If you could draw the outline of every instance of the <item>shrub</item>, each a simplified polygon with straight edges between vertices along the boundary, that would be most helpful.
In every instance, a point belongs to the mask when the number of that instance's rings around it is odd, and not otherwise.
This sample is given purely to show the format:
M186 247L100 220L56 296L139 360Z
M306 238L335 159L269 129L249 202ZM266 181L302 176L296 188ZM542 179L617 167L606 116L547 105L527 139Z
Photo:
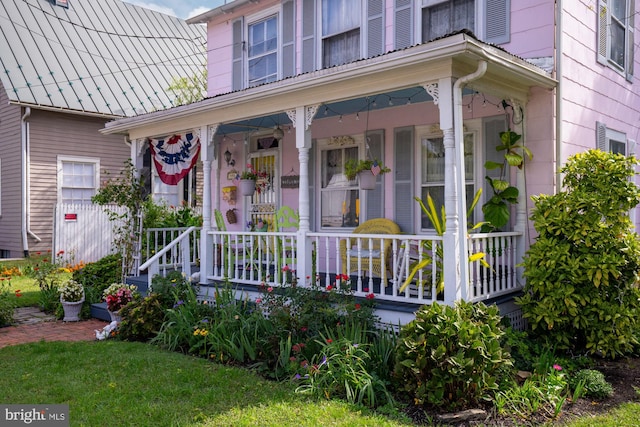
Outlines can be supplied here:
M636 159L594 150L572 156L563 169L565 190L551 196L541 195L533 198L535 205L531 218L539 235L528 251L523 262L526 284L523 296L517 300L534 333L548 347L580 353L588 352L613 357L626 354L634 350L637 340L633 332L638 328L638 315L640 311L640 295L636 282L640 264L640 243L627 213L640 202L640 191L631 179L635 174Z
M82 268L72 273L72 278L85 287L86 300L90 303L97 303L102 301L103 291L112 283L118 283L121 279L122 258L120 254L110 254L93 263L88 263Z
M147 341L155 337L160 329L165 319L165 310L161 303L161 299L159 295L155 294L151 294L140 300L135 300L123 307L120 311L123 320L118 326L119 338L130 341Z
M14 319L14 311L16 306L14 297L10 291L10 282L6 281L4 277L0 281L0 327L6 326L12 324ZM18 296L20 292L16 291L15 295Z
M584 396L596 399L604 399L613 396L613 389L611 384L607 382L603 373L599 371L591 369L584 369L577 372L570 380L570 385L574 390L580 383L581 385Z
M459 302L453 307L440 305L435 303L421 307L416 313L416 318L401 329L396 353L395 375L399 390L407 393L416 404L428 405L453 409L475 405L481 400L488 400L497 389L505 368L513 365L509 355L499 344L504 334L500 325L501 321L497 307L478 303Z

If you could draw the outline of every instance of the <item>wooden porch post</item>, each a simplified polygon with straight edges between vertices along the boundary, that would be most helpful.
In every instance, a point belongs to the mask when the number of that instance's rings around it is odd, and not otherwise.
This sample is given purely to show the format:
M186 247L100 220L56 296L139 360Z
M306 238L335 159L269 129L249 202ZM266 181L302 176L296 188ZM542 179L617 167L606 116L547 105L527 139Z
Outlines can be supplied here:
M312 268L312 245L307 235L310 230L310 207L309 166L310 150L312 146L311 139L311 133L309 127L317 110L318 105L313 106L304 106L298 107L294 110L287 111L287 114L291 120L296 132L296 146L298 153L300 173L299 190L299 225L297 239L297 276L300 282L306 284L306 278L311 276ZM315 280L315 278L310 278L310 280Z
M200 130L201 156L203 167L203 205L202 209L203 219L200 242L201 247L200 250L201 257L200 264L200 284L207 284L207 277L212 270L213 262L213 244L212 237L208 232L212 230L211 211L212 213L211 168L214 148L213 141L218 125L202 126Z
M450 305L461 298L461 263L459 257L460 244L459 237L459 208L457 190L457 182L460 173L457 169L453 113L453 79L448 77L440 79L437 83L426 84L425 89L433 98L435 103L439 108L440 127L443 132L443 142L445 153L444 199L446 222L446 228L443 238L443 258L442 262L444 282L444 303Z

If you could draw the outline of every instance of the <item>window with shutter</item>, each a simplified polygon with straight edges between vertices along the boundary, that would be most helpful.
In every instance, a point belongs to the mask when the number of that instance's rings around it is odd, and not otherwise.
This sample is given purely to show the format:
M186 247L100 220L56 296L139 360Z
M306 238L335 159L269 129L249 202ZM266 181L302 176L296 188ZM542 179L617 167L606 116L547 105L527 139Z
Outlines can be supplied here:
M634 50L634 28L635 6L634 0L599 0L597 17L598 31L597 61L602 64L610 67L618 71L631 81L633 74Z
M361 9L361 2L357 0L322 0L322 63L325 68L354 61L361 57L360 43Z
M610 129L602 122L596 122L596 146L599 150L606 151L617 154L628 155L627 145L627 139L624 133Z

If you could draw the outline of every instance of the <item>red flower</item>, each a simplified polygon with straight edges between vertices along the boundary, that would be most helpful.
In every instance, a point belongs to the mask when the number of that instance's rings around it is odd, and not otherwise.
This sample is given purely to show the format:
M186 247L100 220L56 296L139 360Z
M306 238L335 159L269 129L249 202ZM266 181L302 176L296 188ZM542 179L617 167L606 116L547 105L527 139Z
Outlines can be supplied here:
M369 288L363 288L363 292L369 292Z
M334 341L331 339L326 339L326 341L329 345L330 344Z
M326 288L327 291L330 291L334 288L330 285L327 285Z
M365 298L368 300L371 300L375 298L375 295L372 293L368 293L370 294L367 294Z
M60 256L58 255L62 255L65 253L63 252L65 251L61 250L55 255Z
M303 326L303 327L300 328L301 332L305 332L309 329L308 328Z
M356 303L354 307L355 310L357 311L361 309L361 305L357 303Z
M18 289L18 290L15 291L15 296L19 298L20 297L22 296L21 292L22 291Z

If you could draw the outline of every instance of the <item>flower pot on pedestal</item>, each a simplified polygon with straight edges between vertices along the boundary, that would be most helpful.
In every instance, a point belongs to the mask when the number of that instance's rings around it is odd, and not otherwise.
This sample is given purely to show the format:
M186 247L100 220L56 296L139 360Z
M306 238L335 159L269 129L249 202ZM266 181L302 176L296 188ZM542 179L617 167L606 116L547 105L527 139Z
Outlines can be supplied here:
M363 190L371 190L375 189L376 182L376 178L370 170L365 170L358 173L359 188Z
M64 312L64 316L63 321L66 322L74 322L80 320L80 316L81 310L85 299L83 295L82 300L75 302L68 302L61 299L60 301L63 307Z
M255 191L256 185L256 181L252 179L241 179L238 184L239 190L242 196L252 196Z

